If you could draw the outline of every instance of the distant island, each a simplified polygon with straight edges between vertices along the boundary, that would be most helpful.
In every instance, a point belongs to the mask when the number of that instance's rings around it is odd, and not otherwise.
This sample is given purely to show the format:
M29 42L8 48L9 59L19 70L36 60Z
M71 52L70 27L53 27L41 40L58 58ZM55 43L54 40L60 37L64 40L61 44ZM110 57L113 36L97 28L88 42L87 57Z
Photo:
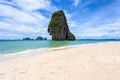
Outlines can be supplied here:
M52 36L52 40L75 40L76 39L74 35L70 32L67 22L67 20L63 11L64 10L60 10L54 13L53 14L50 22L48 28L48 33Z
M44 38L40 36L35 39L32 39L28 37L21 39L24 40L47 40L47 38Z
M28 37L21 39L24 40L34 40Z
M36 40L47 40L47 38L39 37L37 37Z

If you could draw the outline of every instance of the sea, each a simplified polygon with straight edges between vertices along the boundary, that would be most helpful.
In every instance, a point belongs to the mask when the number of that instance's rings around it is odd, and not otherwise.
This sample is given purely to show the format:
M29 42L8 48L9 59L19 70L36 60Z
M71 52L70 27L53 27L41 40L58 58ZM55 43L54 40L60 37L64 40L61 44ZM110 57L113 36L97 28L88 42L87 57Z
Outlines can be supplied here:
M88 39L86 40L82 40L68 41L60 41L46 40L0 40L0 55L9 54L11 54L19 52L28 51L28 50L41 49L41 50L44 49L42 50L53 48L67 46L74 46L86 44L100 43L107 42L120 42L120 40L107 39L103 40L96 40Z

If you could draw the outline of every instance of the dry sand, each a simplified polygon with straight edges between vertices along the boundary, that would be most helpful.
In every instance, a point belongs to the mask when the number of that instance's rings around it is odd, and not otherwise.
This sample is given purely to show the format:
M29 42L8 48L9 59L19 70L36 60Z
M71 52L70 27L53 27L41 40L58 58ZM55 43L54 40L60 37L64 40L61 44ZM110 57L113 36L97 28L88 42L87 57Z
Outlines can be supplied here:
M23 57L3 62L0 62L0 80L120 80L120 42L112 42L110 43L106 43L90 45L75 47L71 47L60 49L58 48L46 53L32 56Z

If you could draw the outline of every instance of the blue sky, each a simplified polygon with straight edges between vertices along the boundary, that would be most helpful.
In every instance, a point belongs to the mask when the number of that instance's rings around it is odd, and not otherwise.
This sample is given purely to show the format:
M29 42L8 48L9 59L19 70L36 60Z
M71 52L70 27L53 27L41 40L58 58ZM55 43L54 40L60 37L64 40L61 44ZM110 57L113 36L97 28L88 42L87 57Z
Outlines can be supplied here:
M64 10L64 11L66 15L68 24L71 32L78 38L85 38L83 39L90 38L99 38L97 39L106 38L120 38L120 0L0 0L0 39L20 39L24 37L36 38L38 36L46 37L50 39L51 38L47 31L48 26L52 13L56 11L61 9Z

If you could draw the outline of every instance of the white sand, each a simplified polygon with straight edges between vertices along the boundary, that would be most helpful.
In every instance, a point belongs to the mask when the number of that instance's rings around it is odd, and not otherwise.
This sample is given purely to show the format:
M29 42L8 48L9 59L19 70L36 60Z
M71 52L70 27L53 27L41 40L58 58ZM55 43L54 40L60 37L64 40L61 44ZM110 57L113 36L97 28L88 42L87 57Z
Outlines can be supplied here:
M120 80L120 42L115 42L111 43L105 43L101 44L89 45L71 48L55 49L52 51L42 54L40 54L32 56L23 57L3 62L0 62L0 80Z

